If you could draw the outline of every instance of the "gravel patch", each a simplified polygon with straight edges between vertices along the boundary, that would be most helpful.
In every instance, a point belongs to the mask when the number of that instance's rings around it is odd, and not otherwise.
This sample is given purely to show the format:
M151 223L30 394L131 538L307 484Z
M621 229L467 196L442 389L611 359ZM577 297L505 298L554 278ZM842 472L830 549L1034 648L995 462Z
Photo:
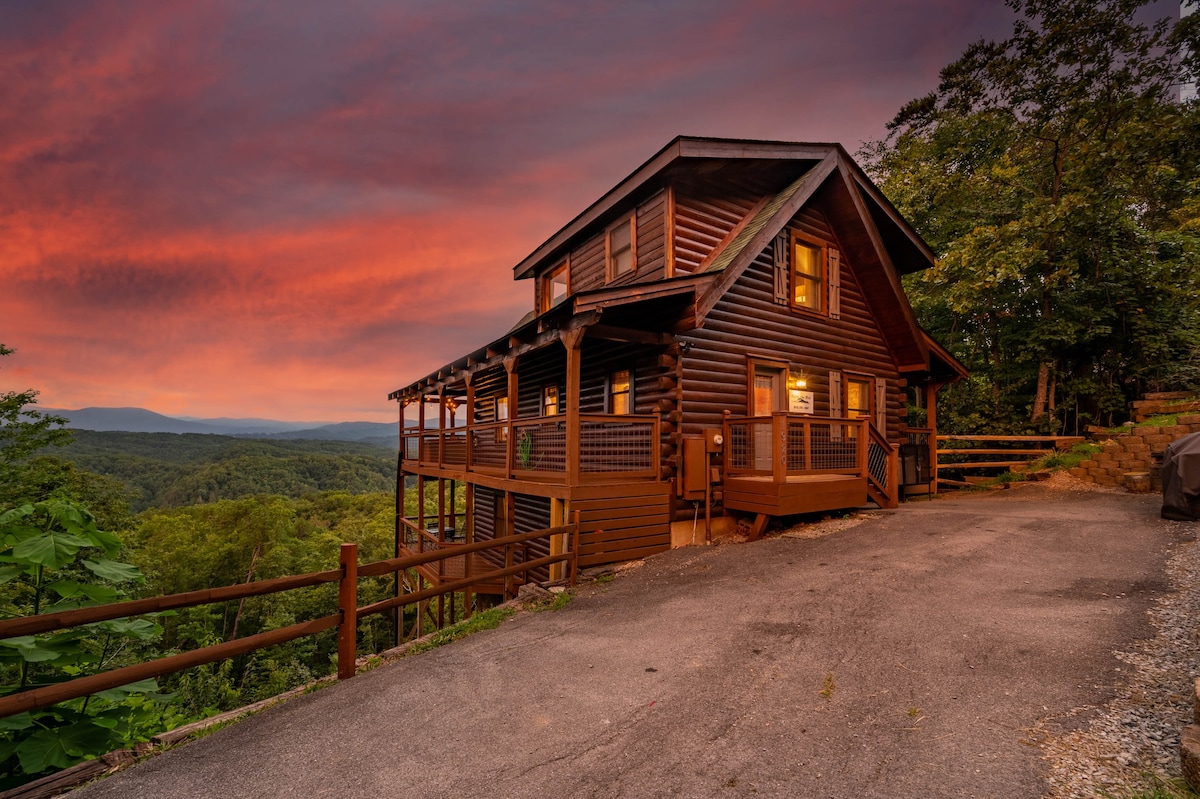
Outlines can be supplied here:
M1200 549L1195 540L1196 523L1168 522L1182 526L1194 539L1180 545L1167 563L1166 576L1172 588L1149 613L1154 635L1130 651L1114 653L1126 666L1127 681L1116 689L1116 697L1098 710L1081 707L1068 716L1044 721L1031 737L1041 745L1049 767L1047 799L1078 799L1124 795L1150 789L1157 780L1173 781L1180 778L1179 742L1182 728L1191 722L1193 682L1200 673Z

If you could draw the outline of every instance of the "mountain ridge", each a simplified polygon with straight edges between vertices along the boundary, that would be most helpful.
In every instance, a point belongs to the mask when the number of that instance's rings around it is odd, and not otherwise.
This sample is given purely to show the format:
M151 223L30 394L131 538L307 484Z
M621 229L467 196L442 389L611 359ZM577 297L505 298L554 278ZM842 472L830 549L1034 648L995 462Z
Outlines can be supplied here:
M193 417L172 417L142 408L130 407L115 408L87 407L78 409L37 408L41 412L66 418L70 428L103 432L201 434L256 438L319 439L378 443L382 440L398 441L397 423L361 422L288 422L270 419L226 417L213 418Z

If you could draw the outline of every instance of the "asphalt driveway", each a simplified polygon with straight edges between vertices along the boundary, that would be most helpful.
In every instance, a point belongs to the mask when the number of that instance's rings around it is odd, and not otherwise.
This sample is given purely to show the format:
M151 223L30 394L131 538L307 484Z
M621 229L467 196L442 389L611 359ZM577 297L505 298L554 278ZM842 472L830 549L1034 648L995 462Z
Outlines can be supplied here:
M1121 682L1123 665L1111 654L1150 632L1144 612L1165 587L1162 567L1171 547L1195 533L1195 526L1158 520L1158 497L1125 494L1053 492L1038 488L913 503L821 538L780 537L743 545L673 550L604 584L585 587L570 605L554 613L522 614L492 630L296 699L84 788L80 799L107 797L605 797L1040 797L1045 787L1035 727L1079 724Z

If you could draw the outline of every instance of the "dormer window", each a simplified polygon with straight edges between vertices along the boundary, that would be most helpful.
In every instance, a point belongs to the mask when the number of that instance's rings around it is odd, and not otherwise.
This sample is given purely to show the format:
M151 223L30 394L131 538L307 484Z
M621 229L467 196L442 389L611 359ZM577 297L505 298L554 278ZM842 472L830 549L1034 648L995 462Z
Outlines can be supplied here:
M608 228L606 236L606 253L607 277L610 282L636 269L636 251L635 220L632 214L619 222Z
M569 263L565 261L542 277L541 305L540 312L548 311L566 299L569 293Z

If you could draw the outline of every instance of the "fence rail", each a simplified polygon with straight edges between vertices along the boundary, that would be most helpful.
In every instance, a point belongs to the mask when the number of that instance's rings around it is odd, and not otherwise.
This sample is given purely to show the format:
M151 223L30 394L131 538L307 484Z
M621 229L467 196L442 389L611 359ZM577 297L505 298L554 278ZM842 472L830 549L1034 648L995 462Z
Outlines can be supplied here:
M965 471L1000 469L1025 466L1049 455L1068 450L1086 439L1080 436L938 435L936 439L939 446L935 451L938 469ZM962 442L965 446L942 446L949 442ZM1043 446L1030 446L1035 444L1043 444ZM979 461L978 456L986 456ZM1001 459L996 456L1008 456Z
M465 589L477 583L505 577L560 562L569 564L570 583L573 587L578 577L579 518L573 524L384 560L358 566L356 543L341 544L339 569L292 576L253 583L136 600L93 607L0 621L0 639L43 633L59 629L149 613L275 593L331 582L339 582L339 612L317 619L191 651L0 697L0 719L146 679L158 677L283 643L338 627L338 680L354 676L358 619ZM362 607L357 607L357 578L383 576L444 559L490 549L506 549L541 537L568 536L571 544L566 551L394 597Z

